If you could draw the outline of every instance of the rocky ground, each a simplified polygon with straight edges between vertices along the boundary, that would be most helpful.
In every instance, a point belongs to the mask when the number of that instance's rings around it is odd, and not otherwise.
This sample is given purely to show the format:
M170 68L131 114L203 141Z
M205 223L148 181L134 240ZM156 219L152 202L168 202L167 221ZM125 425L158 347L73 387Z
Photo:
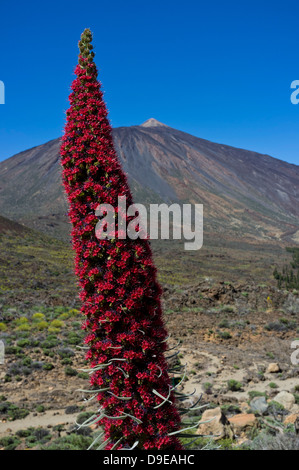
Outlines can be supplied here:
M167 317L169 321L169 330L173 332L174 340L181 338L180 361L187 364L187 375L183 389L188 393L195 393L190 399L192 404L202 393L202 401L206 406L201 421L212 419L211 423L199 425L197 432L200 435L213 435L215 441L228 441L230 447L261 445L258 439L280 436L289 431L293 437L299 432L299 367L291 361L292 343L299 335L298 323L299 297L296 292L279 291L275 286L269 286L243 283L215 282L211 279L205 279L196 285L184 290L167 289L165 293L165 304Z
M299 417L299 367L291 362L292 342L298 338L299 293L295 292L280 291L275 287L258 284L221 282L203 278L196 284L185 287L177 286L166 286L163 299L165 318L170 335L169 348L180 342L177 358L181 365L186 365L186 377L181 373L184 392L193 393L188 402L191 406L202 395L200 404L206 406L190 415L198 435L214 435L213 444L222 448L262 445L257 439L281 439L289 433L295 440ZM96 404L84 401L84 393L77 390L88 388L88 376L85 371L84 355L81 348L83 333L80 329L80 315L77 309L61 306L47 306L15 308L2 306L0 322L1 338L6 343L5 362L0 368L0 444L3 448L36 449L43 447L87 448L92 441L94 430L76 431L74 422L96 410ZM199 438L193 445L198 448L207 444L208 438ZM197 424L207 418L214 420L207 424Z

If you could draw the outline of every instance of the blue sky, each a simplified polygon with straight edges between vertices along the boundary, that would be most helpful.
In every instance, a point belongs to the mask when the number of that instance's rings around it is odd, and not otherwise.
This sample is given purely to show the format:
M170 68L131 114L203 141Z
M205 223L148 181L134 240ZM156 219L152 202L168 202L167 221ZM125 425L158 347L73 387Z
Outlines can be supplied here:
M203 138L268 154L299 165L299 105L290 104L291 82L299 79L299 31L298 24L299 6L298 1L273 2L260 0L242 1L160 0L142 1L100 1L55 0L42 2L32 1L0 2L0 80L4 81L6 89L6 105L0 105L0 160L26 149L62 135L70 87L78 55L77 44L82 30L86 27L92 28L97 63L113 127L139 124L152 116L168 125Z

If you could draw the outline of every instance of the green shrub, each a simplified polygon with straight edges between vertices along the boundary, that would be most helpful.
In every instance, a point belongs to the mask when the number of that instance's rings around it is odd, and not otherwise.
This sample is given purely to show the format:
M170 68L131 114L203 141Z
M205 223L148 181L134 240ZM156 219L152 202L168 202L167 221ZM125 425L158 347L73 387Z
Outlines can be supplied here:
M233 306L226 305L228 306L223 306L221 310L223 312L231 313L235 312L235 307Z
M17 341L17 346L21 348L22 348L26 347L31 346L31 341L27 339L21 339Z
M42 450L87 450L92 443L94 439L93 437L79 435L77 434L70 434L69 436L65 436L61 438L55 440L46 446L42 446Z
M78 316L80 313L81 312L77 309L70 309L68 313L70 314L68 315L75 317L73 316Z
M23 408L19 408L19 407L13 404L10 404L8 411L8 418L11 422L12 421L20 419L24 419L30 413L29 410Z
M230 339L232 338L231 334L227 331L222 331L224 332L219 332L218 337L220 337L222 339Z
M228 390L233 391L240 391L242 388L242 384L239 382L233 379L231 379L227 381Z
M26 439L26 444L27 448L31 448L36 446L36 444L37 440L35 436L30 434Z
M38 321L33 324L33 328L38 330L41 331L47 329L49 325L48 325L47 321Z
M21 332L24 331L30 331L31 327L29 323L29 322L28 318L23 316L15 320L16 330Z
M204 449L209 448L209 450L216 450L217 448L217 443L213 443L215 442L210 438L203 437L199 436L198 438L190 441L190 438L183 438L183 436L180 440L183 446L188 445L188 451L189 449L196 450L200 450ZM181 435L185 434L183 431Z
M64 431L65 429L63 424L59 424L54 426L53 427L53 431L60 432Z
M48 349L42 349L44 355L48 357L53 357L51 358L55 357L55 353L52 351Z
M62 359L66 358L70 358L74 356L75 354L73 350L69 348L62 348L58 350L58 354Z
M90 378L89 374L84 372L80 372L79 374L78 372L78 378L88 380Z
M255 450L259 451L264 450L276 451L295 450L299 450L299 436L294 433L278 434L274 436L271 434L262 433L256 437L250 445L250 450Z
M16 330L19 331L29 331L31 330L31 326L30 325L26 323L24 323L20 324L19 326L17 326Z
M18 338L23 339L28 339L31 334L30 335L30 331L18 331L20 332L16 332L15 340L16 339Z
M284 406L277 402L273 400L269 402L269 407L270 407L272 411L280 412L285 410Z
M7 331L8 328L6 324L2 322L0 322L0 332L4 332Z
M59 342L56 338L48 337L46 340L41 343L41 348L44 349L51 349L57 346Z
M231 404L226 404L221 406L221 410L226 414L240 414L241 412L241 408L240 410L239 406Z
M68 334L67 341L68 343L74 345L76 345L81 344L84 333L83 334L79 334L75 332L71 332Z
M51 439L51 436L49 431L45 429L41 428L33 429L35 428L30 428L30 434L26 436L26 444L27 448L32 448L37 446L38 445L42 445L46 443L47 441Z
M10 451L15 450L18 445L21 444L21 440L14 436L6 436L8 437L4 437L0 438L0 446L4 448L6 451Z
M32 431L31 429L33 428L27 428L29 429L20 430L19 429L16 433L17 436L21 438L25 438L31 435Z
M66 320L70 318L71 318L72 315L69 312L65 312L63 313L60 315L59 315L58 319L61 320Z
M46 363L42 366L43 370L50 371L54 369L54 365L50 363Z
M9 407L11 404L11 403L5 400L0 403L0 414L1 414L5 415L8 411Z
M263 397L267 398L267 394L266 392L254 391L249 391L248 393L250 400L251 400L257 397Z
M17 326L19 326L23 324L28 324L29 322L28 318L24 316L21 317L15 320L16 327Z
M78 375L78 372L74 369L68 366L65 369L65 375L70 376L74 376Z
M22 352L22 349L20 347L12 346L7 346L5 349L5 354L8 355L15 355Z
M82 424L94 415L94 413L92 412L82 412L82 414L81 412L77 418L77 422L80 426Z
M31 363L32 363L31 359L25 357L23 360L20 360L10 365L8 372L9 375L18 376L24 375L27 376L31 374ZM23 362L24 360L25 364Z
M25 357L22 361L22 365L25 366L30 367L32 366L32 362L33 362L31 358L29 357Z
M267 355L267 357L271 358L269 359L274 359L275 357L275 355L271 352L269 352L265 355Z
M269 331L284 332L295 329L297 324L296 325L296 321L292 320L293 321L289 321L285 319L281 319L280 321L275 321L271 322L265 326L265 329Z
M65 325L65 323L63 321L56 319L54 320L50 323L50 327L57 329L60 329L64 327Z
M228 320L226 319L222 319L224 320L221 320L219 324L218 323L219 328L229 328L230 324Z
M220 446L221 450L233 450L234 441L232 439L228 439L222 439L216 442Z
M204 385L204 389L206 390L210 390L212 388L212 384L209 382L205 382Z
M65 358L61 360L61 364L64 365L72 365L73 363L73 361L69 358Z
M32 317L32 321L35 322L39 322L44 321L46 317L45 316L43 313L35 313Z

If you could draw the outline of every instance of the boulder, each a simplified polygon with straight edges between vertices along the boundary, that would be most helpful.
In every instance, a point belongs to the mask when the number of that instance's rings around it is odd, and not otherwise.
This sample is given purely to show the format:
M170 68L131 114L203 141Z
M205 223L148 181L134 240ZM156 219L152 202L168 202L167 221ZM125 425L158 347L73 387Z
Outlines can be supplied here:
M278 402L280 404L287 410L291 410L293 407L295 403L295 399L294 395L286 391L281 391L281 392L277 394L274 398L274 401Z
M269 407L268 405L265 397L256 397L250 402L250 406L251 410L261 415L263 415L267 413Z
M299 425L299 413L295 413L287 416L284 421L284 425L292 424L294 425L298 422Z
M238 414L229 419L230 424L231 424L238 435L241 432L243 432L257 425L258 421L254 414Z
M281 371L280 367L278 363L270 363L267 368L266 373L277 373Z
M228 420L222 411L220 407L215 408L207 410L203 413L202 418L196 433L203 436L210 436L217 440L226 438L233 439L234 435L233 429Z

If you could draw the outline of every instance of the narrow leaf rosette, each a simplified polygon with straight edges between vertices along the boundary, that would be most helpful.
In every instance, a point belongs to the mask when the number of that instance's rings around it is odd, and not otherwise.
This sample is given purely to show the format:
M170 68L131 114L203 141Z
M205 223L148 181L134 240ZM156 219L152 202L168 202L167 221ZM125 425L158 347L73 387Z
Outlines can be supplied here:
M112 134L94 60L91 43L92 37L90 30L85 30L79 43L80 53L70 96L70 104L61 149L61 161L63 169L63 180L70 207L69 216L72 226L73 247L76 253L75 268L80 287L81 311L85 316L84 327L87 333L85 340L88 350L86 357L90 364L91 374L91 386L97 398L99 405L95 422L104 430L103 443L97 442L96 447L108 449L149 449L174 450L182 448L176 435L181 425L165 357L167 334L162 317L161 302L161 289L156 280L156 272L148 239L124 239L123 225L119 223L121 217L126 217L126 223L133 218L118 212L118 198L125 195L127 207L132 204L132 196L124 173L121 167L113 145ZM99 204L111 204L115 209L115 239L97 239L95 227L99 220L96 211Z

